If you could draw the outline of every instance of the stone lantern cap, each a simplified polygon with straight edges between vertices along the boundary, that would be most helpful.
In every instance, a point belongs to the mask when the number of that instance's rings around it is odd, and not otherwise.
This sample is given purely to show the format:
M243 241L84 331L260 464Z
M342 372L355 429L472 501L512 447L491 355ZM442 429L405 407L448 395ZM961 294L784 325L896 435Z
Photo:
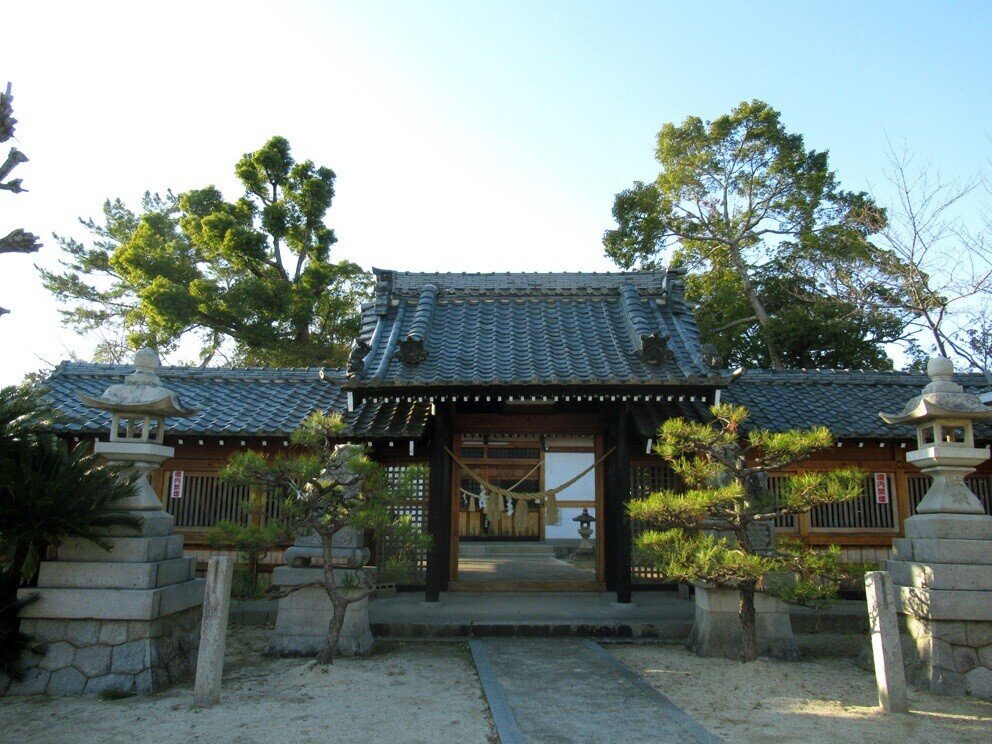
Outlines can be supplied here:
M923 389L922 394L909 400L900 414L880 412L880 416L887 424L911 424L920 425L942 419L950 419L975 421L992 419L992 410L982 402L978 395L965 392L962 386L952 381L953 366L951 361L945 357L933 357L928 361L927 372L932 381Z
M596 520L594 516L590 515L587 508L583 508L582 513L572 519L572 521L581 522L595 522Z
M96 398L81 393L77 396L86 405L97 409L119 414L135 414L162 417L187 417L195 413L198 409L185 407L174 392L163 386L155 371L160 365L159 357L153 349L143 348L135 353L134 362L136 369L134 373L126 377L123 383L109 386L100 397Z

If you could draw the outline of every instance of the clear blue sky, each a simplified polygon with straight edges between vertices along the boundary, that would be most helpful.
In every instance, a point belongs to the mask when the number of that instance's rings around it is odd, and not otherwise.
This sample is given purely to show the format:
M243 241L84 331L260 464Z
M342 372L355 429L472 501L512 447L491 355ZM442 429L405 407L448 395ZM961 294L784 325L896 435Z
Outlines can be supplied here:
M465 270L609 270L600 242L616 192L634 180L654 177L653 137L663 123L694 115L712 119L744 99L763 98L781 111L787 127L805 135L808 146L828 151L845 188L880 187L886 140L905 141L949 177L968 176L992 157L992 3L771 3L380 2L180 3L36 3L0 12L7 35L0 53L0 74L14 82L19 146L33 159L16 171L32 192L18 196L0 194L0 231L21 225L46 237L46 246L38 257L0 257L0 303L15 310L0 325L9 352L0 364L0 384L75 352L85 359L93 343L59 327L55 304L40 287L32 264L52 265L58 258L51 232L78 234L75 217L96 215L104 197L119 195L133 202L143 189L185 189L214 182L233 196L232 163L276 132L289 137L297 153L338 171L338 196L328 218L339 237L338 252L368 267Z

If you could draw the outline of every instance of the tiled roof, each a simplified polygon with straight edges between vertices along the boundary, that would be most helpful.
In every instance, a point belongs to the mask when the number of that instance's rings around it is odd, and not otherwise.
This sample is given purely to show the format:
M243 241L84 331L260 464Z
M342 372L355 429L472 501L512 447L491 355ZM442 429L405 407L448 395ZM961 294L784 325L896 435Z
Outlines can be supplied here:
M363 308L363 330L351 357L346 389L429 388L488 386L578 386L719 385L725 378L704 364L695 320L683 297L682 275L675 272L484 274L409 273L377 270L376 298Z
M315 369L247 369L163 367L158 372L166 385L177 392L184 404L202 409L190 419L167 419L167 431L172 434L228 436L288 436L312 410L341 412L349 426L348 438L408 439L424 435L429 417L430 404L405 402L365 402L348 414L346 393L342 391L343 371ZM913 428L888 426L877 416L880 411L897 411L927 383L925 375L905 372L819 371L790 370L780 371L749 370L722 392L722 401L744 405L751 411L751 426L777 431L825 424L837 437L902 439L914 437ZM109 432L109 414L84 407L77 397L78 392L96 396L134 370L130 366L62 362L46 383L52 403L71 420L59 426L60 431L83 434L99 434ZM630 406L635 427L646 437L654 436L660 423L672 415L703 419L707 416L707 405L688 401L665 403L636 403ZM965 374L954 377L970 391L979 392L989 388L983 375ZM992 441L992 425L976 426L976 437Z
M346 393L341 390L344 371L315 368L286 369L161 367L156 371L165 385L176 392L185 405L199 409L193 416L185 419L171 418L166 420L166 431L171 434L242 436L289 436L309 413L316 410L341 413L349 427L347 436L355 438L403 438L419 436L423 431L428 413L423 406L365 404L348 414ZM110 385L120 382L134 370L133 366L62 362L44 383L53 404L67 419L56 430L76 434L100 434L109 432L110 414L83 405L78 398L78 392L97 397Z
M879 417L879 411L898 411L928 383L926 375L917 373L819 370L749 370L722 392L722 402L744 405L752 416L747 426L774 431L808 428L819 425L827 426L837 438L915 439L914 427L886 425ZM635 426L646 436L653 436L667 412L657 404L639 404L634 413ZM989 388L984 374L957 374L954 378L970 392L981 392ZM698 419L707 415L706 405L686 403L684 414ZM985 440L992 440L992 425L978 425L975 434Z

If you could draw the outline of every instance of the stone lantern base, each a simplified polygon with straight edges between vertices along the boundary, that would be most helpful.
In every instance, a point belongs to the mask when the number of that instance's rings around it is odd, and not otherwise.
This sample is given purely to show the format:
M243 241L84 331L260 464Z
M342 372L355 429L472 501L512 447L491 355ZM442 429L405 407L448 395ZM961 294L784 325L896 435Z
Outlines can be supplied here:
M920 514L905 521L905 538L893 540L893 558L887 565L896 589L902 628L903 655L911 684L938 694L969 695L992 700L992 516L966 514Z
M183 558L183 536L171 533L173 517L161 510L131 512L141 520L139 528L116 528L108 539L110 550L77 538L69 539L58 550L58 560L41 563L37 588L20 589L19 599L36 595L36 600L21 610L21 629L41 644L43 655L25 653L21 661L26 673L22 682L0 681L0 691L9 694L37 694L64 695L87 694L108 690L142 693L155 692L191 676L195 669L205 580L194 578L195 558Z

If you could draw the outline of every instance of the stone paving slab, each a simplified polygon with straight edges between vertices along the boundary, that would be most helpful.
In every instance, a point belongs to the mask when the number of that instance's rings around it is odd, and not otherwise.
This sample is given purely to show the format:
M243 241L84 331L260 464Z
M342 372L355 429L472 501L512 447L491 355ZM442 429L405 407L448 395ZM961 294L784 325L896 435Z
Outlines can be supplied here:
M593 641L572 639L494 639L471 641L473 653L502 741L535 744L564 744L574 742L610 742L616 744L654 742L719 742L716 738L659 692Z

